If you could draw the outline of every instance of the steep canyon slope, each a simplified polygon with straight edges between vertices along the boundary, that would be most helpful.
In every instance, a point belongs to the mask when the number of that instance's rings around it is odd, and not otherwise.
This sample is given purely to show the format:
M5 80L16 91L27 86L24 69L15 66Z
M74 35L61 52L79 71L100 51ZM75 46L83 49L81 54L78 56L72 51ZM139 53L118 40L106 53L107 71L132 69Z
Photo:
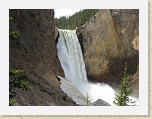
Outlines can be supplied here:
M14 86L10 88L10 93L15 91L15 95L16 103L13 105L36 105L34 106L43 105L76 105L68 96L61 91L59 87L60 83L56 77L56 75L64 76L64 74L57 56L57 52L55 38L54 14L54 10L50 9L51 10L35 10L25 9L27 10L21 9L20 10L14 9L9 9L9 31L10 35L9 44L9 66L10 70L22 70L24 71L21 75L24 82L28 82L28 84L31 88L31 90L25 91L19 88L22 82L18 83L13 83L19 86ZM15 78L11 74L9 79L10 83L18 79L13 79ZM13 36L18 31L17 38Z

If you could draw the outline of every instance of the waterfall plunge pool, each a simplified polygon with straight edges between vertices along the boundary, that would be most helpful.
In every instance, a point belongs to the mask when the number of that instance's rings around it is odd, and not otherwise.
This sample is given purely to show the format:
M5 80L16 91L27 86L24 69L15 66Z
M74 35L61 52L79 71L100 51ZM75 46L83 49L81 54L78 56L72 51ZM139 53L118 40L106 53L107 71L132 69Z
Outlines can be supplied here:
M115 95L116 91L109 85L104 83L89 83L86 75L85 64L84 62L80 44L79 43L76 33L76 30L66 30L58 29L59 33L59 36L57 46L58 57L60 61L62 67L64 71L65 77L68 80L74 83L74 84L81 93L86 97L87 93L88 93L90 101L93 102L94 102L99 99L102 99L109 103L109 104L113 106L114 105L113 102ZM136 101L136 105L138 105L139 104L137 99L135 98L130 97L131 99Z

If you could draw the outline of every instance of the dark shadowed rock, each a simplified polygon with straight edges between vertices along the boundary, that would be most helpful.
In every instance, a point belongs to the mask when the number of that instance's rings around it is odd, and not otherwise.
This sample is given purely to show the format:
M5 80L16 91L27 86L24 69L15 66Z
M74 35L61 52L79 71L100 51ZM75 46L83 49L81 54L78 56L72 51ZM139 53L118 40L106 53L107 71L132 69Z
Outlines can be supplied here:
M24 70L23 76L24 75L25 76L29 83L33 88L32 89L28 91L24 91L20 89L16 88L14 88L11 90L16 92L16 96L17 104L15 105L75 105L75 103L65 94L61 91L59 87L60 83L56 77L56 75L59 75L64 77L64 74L57 56L57 53L55 37L54 14L54 10L50 9L46 10L26 9L27 10L22 9L18 10L19 9L10 9L9 12L9 17L13 17L13 20L10 20L9 27L9 32L16 31L20 33L18 37L14 39L9 40L9 66L10 70L13 69L19 69ZM12 76L10 76L10 83L13 79L14 80ZM66 96L66 101L65 99Z
M59 28L55 27L55 38L57 41L59 34L58 29Z

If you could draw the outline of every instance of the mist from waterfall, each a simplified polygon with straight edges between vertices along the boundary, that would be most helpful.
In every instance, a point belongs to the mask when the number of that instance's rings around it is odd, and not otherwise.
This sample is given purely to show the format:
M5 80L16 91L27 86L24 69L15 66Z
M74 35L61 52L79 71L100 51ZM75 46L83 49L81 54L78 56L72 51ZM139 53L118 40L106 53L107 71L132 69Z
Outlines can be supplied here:
M94 83L88 82L87 76L86 73L85 64L84 62L80 44L79 43L76 33L76 30L64 30L58 29L59 33L59 36L57 45L58 57L60 61L62 67L64 71L65 77L68 80L74 83L75 85L81 93L85 96L86 96L88 92L89 98L91 102L94 102L99 99L102 99L109 103L111 105L113 105L113 101L115 96L115 91L112 87L107 84L103 83Z

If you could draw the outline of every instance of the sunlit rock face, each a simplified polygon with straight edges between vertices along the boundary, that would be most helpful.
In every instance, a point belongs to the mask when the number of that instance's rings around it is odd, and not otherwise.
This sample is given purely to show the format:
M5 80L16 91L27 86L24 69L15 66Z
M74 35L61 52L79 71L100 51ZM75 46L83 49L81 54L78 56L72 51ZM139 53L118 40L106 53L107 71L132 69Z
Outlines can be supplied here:
M139 36L137 36L132 42L134 49L140 50L139 49Z
M86 98L87 100L86 96L83 95L77 88L74 84L74 83L62 77L58 76L59 80L60 78L60 84L61 82L60 86L61 90L69 96L75 103L79 105L84 106L86 105ZM93 103L92 103L89 101L87 102L89 106L94 106Z
M139 64L138 64L136 73L135 74L130 76L131 83L132 95L133 96L137 98L139 98ZM134 49L139 50L139 36L137 36L132 42Z
M88 21L83 25L82 26L77 28L77 33L78 37L82 50L86 67L87 74L88 78L88 80L95 82L105 82L111 84L109 85L114 85L114 82L118 84L123 74L125 61L126 63L127 61L128 67L127 74L132 75L136 73L139 60L139 52L135 49L133 47L132 41L139 36L139 11L135 9L135 10L130 9L128 10L115 9L109 10L103 9L105 10L100 10Z

